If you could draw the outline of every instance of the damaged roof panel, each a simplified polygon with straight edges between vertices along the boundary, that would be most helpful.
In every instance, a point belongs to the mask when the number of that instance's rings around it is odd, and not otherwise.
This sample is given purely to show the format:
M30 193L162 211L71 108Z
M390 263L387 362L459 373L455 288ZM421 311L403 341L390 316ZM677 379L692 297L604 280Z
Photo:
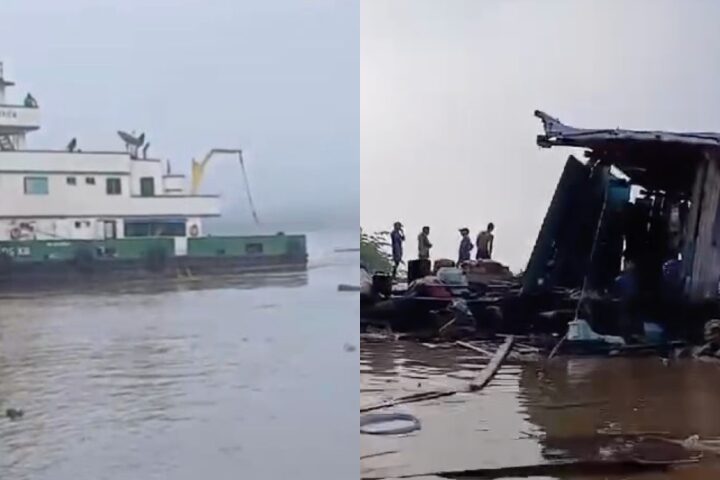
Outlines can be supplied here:
M615 129L585 129L568 126L541 111L536 111L534 115L541 119L546 134L537 136L537 144L542 147L564 146L585 148L587 157L614 166L624 173L633 183L654 190L659 190L684 195L689 195L695 176L695 168L703 157L703 152L720 147L720 134L711 132L689 133L679 133L659 131L642 131Z
M612 143L634 143L639 142L684 144L698 146L720 146L720 134L711 132L681 133L658 131L642 131L615 129L593 129L577 128L565 125L558 119L538 110L534 113L536 117L540 118L543 124L545 135L537 136L537 144L542 147L547 148L554 146L571 146L588 148L592 149L606 146Z

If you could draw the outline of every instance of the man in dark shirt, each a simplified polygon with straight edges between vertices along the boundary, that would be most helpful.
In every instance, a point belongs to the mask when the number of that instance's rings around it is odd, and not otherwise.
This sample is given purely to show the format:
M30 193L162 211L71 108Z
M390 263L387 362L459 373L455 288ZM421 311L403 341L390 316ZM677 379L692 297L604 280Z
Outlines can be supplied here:
M480 260L483 259L491 259L493 247L494 239L493 230L494 232L494 224L489 222L487 229L478 234L477 239L476 248L477 246L476 255L476 259Z
M472 242L469 236L469 229L465 228L461 228L460 232L462 236L461 242L459 247L458 266L463 262L471 260L471 252L473 248Z
M395 222L392 231L390 235L391 239L393 263L393 278L396 278L398 266L402 263L403 251L403 247L402 245L405 240L405 236L403 230L403 225L399 222Z
M432 244L429 239L430 227L428 226L424 226L421 232L418 236L418 258L421 260L430 260L430 249L432 248Z

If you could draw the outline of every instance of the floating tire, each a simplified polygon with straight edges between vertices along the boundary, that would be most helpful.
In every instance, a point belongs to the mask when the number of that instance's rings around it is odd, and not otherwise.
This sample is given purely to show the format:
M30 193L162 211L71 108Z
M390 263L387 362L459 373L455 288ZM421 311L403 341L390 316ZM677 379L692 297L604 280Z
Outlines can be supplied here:
M421 424L419 419L413 415L401 413L389 413L385 414L369 414L361 416L360 421L360 432L365 434L380 435L401 435L411 433L421 429ZM404 425L385 428L377 428L379 425L392 422L402 422L407 423ZM371 426L377 426L374 428L367 428Z

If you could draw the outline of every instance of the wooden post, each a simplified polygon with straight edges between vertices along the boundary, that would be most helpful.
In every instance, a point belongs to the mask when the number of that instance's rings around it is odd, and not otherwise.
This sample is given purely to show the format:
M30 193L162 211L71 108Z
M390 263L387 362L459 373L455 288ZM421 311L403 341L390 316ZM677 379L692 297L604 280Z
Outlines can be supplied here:
M696 302L712 299L718 297L718 283L720 279L720 246L716 232L720 225L716 225L718 221L720 205L720 151L707 149L704 153L696 174L696 180L693 188L691 212L685 237L686 241L683 256L686 275L686 292L690 300Z

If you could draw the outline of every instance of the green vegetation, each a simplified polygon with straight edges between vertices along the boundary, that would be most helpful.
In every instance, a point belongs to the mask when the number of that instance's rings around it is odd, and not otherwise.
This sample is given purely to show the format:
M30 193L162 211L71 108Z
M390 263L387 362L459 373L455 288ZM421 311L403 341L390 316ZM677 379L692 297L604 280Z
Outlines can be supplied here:
M361 228L360 247L360 255L362 264L372 273L377 271L392 272L392 257L388 250L390 245L386 239L390 232L378 232L371 234L365 234Z

